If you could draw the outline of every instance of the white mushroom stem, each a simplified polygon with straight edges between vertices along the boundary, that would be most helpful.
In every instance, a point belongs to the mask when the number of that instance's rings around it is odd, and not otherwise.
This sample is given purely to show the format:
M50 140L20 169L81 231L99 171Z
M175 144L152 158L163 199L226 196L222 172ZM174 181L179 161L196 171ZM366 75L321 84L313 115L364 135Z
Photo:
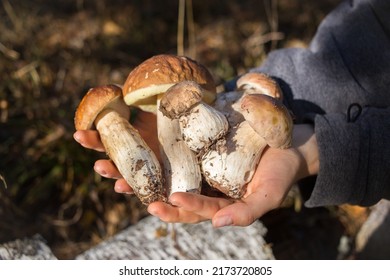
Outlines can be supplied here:
M186 114L180 117L179 121L181 132L183 139L190 149L198 153L206 149L227 133L228 129L228 122L226 118L223 114L207 104L200 103L195 106Z
M158 138L161 146L161 150L164 169L165 182L168 189L168 198L172 193L179 192L191 192L200 193L202 179L199 165L194 152L190 150L183 140L181 135L179 123L177 119L172 120L162 114L161 110L157 110L157 116ZM160 108L160 98L157 99L157 108Z
M173 120L177 119L179 120L180 128L183 139L189 148L199 154L201 151L206 149L217 140L225 135L228 129L228 122L225 116L214 108L208 105L202 101L204 90L196 83L192 81L183 81L171 87L164 95L158 108L163 114Z
M121 174L126 181L133 189L138 198L146 205L156 200L166 201L166 195L163 190L162 179L162 171L159 163L155 155L147 145L134 127L116 111L107 109L99 114L95 122L96 127L99 132L100 137L108 155L115 164Z
M246 186L251 180L253 176L260 157L264 149L267 145L266 141L255 132L251 127L248 122L244 121L230 129L225 139L219 140L212 149L203 155L201 163L202 168L202 172L207 182L212 186L230 197L237 199L242 197L246 191Z

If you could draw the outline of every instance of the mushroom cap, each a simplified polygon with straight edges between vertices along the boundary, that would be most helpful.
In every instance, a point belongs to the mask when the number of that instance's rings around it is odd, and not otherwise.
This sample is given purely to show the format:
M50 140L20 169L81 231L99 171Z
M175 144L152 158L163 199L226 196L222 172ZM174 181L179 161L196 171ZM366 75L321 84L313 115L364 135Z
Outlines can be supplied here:
M250 125L260 136L264 138L269 146L275 148L281 148L283 149L291 147L293 123L292 118L287 108L283 105L281 101L267 95L259 94L249 94L243 97L241 104L242 113L245 119Z
M94 129L95 127L94 123L97 117L103 110L108 109L112 109L120 113L124 118L129 119L130 115L130 108L124 103L123 98L122 91L120 87L113 85L106 85L92 88L89 90L80 102L76 111L74 121L76 130L81 130Z
M277 82L265 73L255 72L251 72L245 74L238 79L236 85L239 90L243 90L249 94L253 94L258 93L268 95L274 98L281 100L283 99L282 91L279 86Z
M156 112L156 105L157 95L165 92L173 85L185 80L196 81L205 91L204 98L205 102L210 103L214 101L216 94L216 88L215 83L211 74L204 66L189 58L182 56L164 54L154 56L146 60L131 71L127 78L123 87L123 91L124 99L127 105L138 106L144 110L151 112Z
M203 93L204 91L200 85L195 82L191 81L183 81L169 88L165 93L161 100L160 106L159 110L166 116L172 119L178 118L183 115L184 115L194 106L202 101Z

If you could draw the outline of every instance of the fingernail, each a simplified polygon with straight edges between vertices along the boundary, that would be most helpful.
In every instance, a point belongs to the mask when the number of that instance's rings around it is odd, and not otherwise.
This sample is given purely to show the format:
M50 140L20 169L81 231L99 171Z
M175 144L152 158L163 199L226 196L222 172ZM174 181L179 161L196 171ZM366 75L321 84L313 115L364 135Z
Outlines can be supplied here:
M132 195L135 193L132 191L124 191L123 187L120 186L120 185L116 185L114 186L115 192L127 195Z
M213 221L213 226L216 227L220 227L229 226L233 224L233 220L232 220L231 216L223 216L219 217L214 220Z
M102 176L106 176L107 174L107 172L103 169L100 167L95 165L94 168L95 172L96 172Z
M80 143L80 137L78 133L79 132L75 132L73 135L73 137L76 141Z
M147 209L147 210L149 213L150 214L153 216L157 216L156 217L158 216L158 212L154 209L153 208L151 209Z
M183 205L181 203L173 199L174 200L169 199L170 204L177 207L181 207Z

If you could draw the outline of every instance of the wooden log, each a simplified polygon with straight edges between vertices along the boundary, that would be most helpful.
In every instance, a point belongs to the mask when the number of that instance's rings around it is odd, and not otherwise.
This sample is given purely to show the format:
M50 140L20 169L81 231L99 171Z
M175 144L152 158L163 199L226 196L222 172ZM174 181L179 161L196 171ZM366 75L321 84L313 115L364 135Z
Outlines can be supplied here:
M57 259L52 252L45 242L45 240L39 235L37 234L30 238L17 239L0 245L0 259L3 260L53 260Z
M356 240L355 246L358 259L390 259L390 200L382 200L373 207L366 221L362 226L357 235Z
M128 228L119 233L112 238L94 247L79 255L76 259L96 259L100 260L104 259L145 259L150 260L157 259L256 259L261 260L274 258L271 248L266 243L263 238L266 233L266 229L261 222L257 221L250 226L246 227L229 227L218 229L213 228L210 222L204 222L197 224L174 224L172 229L172 224L167 224L152 216L148 216L135 225Z

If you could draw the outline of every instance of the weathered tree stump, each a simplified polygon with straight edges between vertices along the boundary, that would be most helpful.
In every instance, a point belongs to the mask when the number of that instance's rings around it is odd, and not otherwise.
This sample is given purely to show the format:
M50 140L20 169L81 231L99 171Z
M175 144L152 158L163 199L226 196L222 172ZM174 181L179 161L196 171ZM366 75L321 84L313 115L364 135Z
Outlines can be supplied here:
M362 259L390 259L390 201L386 200L381 200L377 205L373 206L372 210L366 222L364 223L356 237L356 243L355 245L357 253L357 258Z
M79 255L76 259L146 259L150 260L157 259L274 259L271 248L266 243L263 238L266 233L266 228L258 221L247 227L229 227L218 229L213 228L210 222L205 222L193 225L191 224L174 224L173 229L171 224L167 224L152 216L148 216L137 224L126 229L116 235L112 238L94 247Z
M2 244L0 244L0 259L5 260L52 260L57 259L52 252L45 242L45 240L39 235L37 234L30 238L19 239Z

